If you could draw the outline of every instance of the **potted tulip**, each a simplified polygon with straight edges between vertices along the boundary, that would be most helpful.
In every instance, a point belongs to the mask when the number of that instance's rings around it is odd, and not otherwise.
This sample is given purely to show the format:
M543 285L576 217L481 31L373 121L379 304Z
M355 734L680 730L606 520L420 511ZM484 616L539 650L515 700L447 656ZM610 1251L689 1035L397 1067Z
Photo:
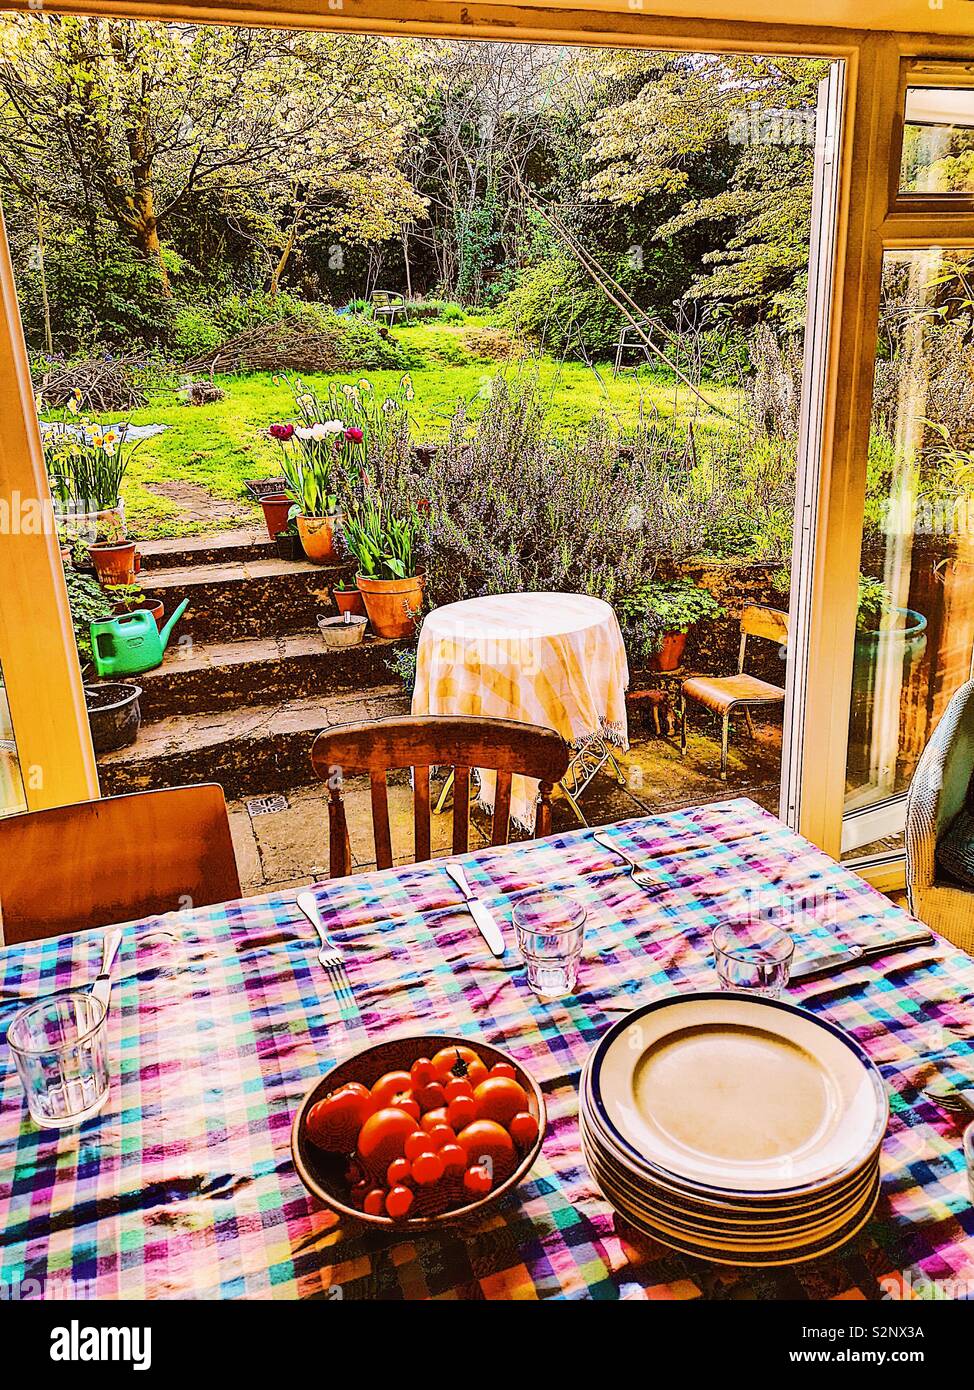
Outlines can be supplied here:
M367 492L365 497L348 509L342 526L345 543L357 563L356 581L373 629L378 636L392 638L412 637L415 633L423 596L423 576L419 571L417 542L425 524L417 509L399 516L389 513L380 494Z
M270 433L282 449L282 466L291 496L291 510L296 499L298 507L294 520L307 558L317 564L336 564L339 560L335 533L340 519L335 481L335 446L346 427L341 420L328 420L306 425L280 424L270 426Z

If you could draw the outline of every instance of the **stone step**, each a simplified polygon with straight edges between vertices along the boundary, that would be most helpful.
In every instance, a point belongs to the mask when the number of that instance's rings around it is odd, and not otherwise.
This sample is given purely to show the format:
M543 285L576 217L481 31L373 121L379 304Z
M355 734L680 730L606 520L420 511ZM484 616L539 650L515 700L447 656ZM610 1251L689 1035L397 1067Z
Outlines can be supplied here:
M409 702L399 681L346 697L294 699L271 705L252 705L219 712L171 716L143 726L135 744L98 757L100 786L104 795L212 781L222 784L228 798L284 791L316 781L310 763L310 749L317 733L332 725L408 713Z
M245 562L266 558L277 558L277 551L263 524L202 536L162 539L138 542L143 576L165 569L181 568L222 563Z
M331 612L330 590L342 573L341 568L280 560L275 558L166 568L140 576L141 586L146 595L164 601L167 618L182 599L188 598L191 605L173 634L173 641L200 643L221 642L264 636L273 637L314 628L317 613Z
M323 696L338 696L386 685L393 679L387 664L397 643L370 637L355 647L326 649L317 631L273 637L261 637L229 642L198 642L170 645L162 665L135 678L143 691L141 703L143 721L147 723L180 714L197 714L248 705Z

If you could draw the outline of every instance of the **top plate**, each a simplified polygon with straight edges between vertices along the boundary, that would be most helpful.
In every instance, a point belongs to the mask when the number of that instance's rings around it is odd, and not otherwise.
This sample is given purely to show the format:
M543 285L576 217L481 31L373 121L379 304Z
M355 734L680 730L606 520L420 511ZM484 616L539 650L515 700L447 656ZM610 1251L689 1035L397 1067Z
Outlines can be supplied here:
M777 1194L832 1181L860 1165L878 1145L888 1120L888 1102L880 1074L855 1040L825 1021L786 1002L724 992L708 992L655 1001L620 1020L602 1037L591 1059L591 1099L600 1120L625 1153L633 1159L705 1190Z

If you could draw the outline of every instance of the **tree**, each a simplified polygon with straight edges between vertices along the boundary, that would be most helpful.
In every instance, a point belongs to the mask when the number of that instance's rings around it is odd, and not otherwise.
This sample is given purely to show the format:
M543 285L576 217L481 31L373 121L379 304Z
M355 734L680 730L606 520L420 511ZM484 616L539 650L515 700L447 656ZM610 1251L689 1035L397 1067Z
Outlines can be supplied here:
M408 49L374 39L88 18L6 15L0 33L0 145L10 152L0 170L10 181L12 168L39 150L73 178L81 201L94 202L139 254L154 264L165 292L169 290L169 268L163 242L166 228L202 192L215 188L230 200L245 190L267 207L264 225L270 239L280 242L272 217L286 205L288 218L272 286L276 289L307 212L331 199L334 225L352 235L382 235L424 210L398 168L410 126L409 100L414 84Z

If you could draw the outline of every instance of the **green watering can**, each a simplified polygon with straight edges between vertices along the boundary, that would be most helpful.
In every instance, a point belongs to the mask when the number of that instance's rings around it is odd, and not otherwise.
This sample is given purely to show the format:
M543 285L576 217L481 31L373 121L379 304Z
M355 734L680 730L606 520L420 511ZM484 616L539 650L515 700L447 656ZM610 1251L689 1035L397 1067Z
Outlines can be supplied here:
M188 600L183 600L160 632L152 612L140 610L90 623L90 629L94 663L99 677L114 677L144 672L160 665L173 628L188 606Z

